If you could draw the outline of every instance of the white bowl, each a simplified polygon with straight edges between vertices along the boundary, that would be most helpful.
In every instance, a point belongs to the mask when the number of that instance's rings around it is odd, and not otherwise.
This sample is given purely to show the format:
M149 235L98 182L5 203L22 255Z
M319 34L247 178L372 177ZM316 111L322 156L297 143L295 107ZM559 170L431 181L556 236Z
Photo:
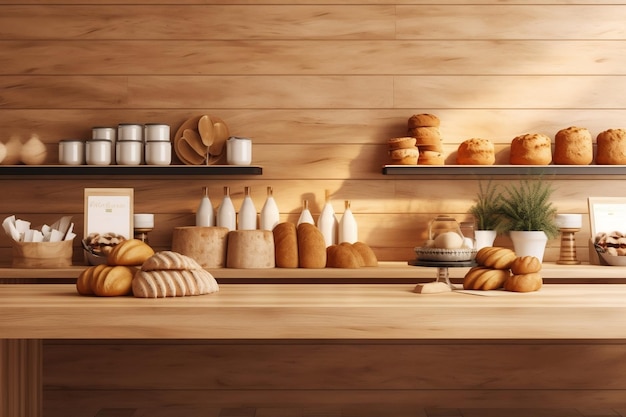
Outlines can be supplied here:
M611 255L607 253L599 253L600 256L608 265L613 266L626 266L626 256L621 256Z
M447 249L427 247L415 247L415 251L419 260L424 261L454 262L470 261L475 258L477 251L474 249Z

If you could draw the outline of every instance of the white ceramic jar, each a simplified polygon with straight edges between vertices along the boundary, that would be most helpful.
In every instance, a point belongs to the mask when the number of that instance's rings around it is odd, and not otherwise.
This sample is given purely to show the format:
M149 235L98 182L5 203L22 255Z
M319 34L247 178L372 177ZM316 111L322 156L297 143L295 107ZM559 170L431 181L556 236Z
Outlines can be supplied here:
M145 158L146 164L151 165L170 165L171 161L171 141L166 141L157 140L155 141L147 141L145 144Z
M97 139L110 140L112 144L111 149L111 161L114 162L115 160L115 146L117 134L117 130L115 127L97 126L92 128L92 139Z
M61 140L59 143L59 163L65 165L80 165L84 164L85 158L85 143L81 140L68 139L66 140Z
M112 161L111 159L112 151L112 141L105 139L94 139L86 141L85 150L86 161L88 165L110 165Z
M139 141L143 141L143 125L139 124L129 123L123 123L118 125L117 134L117 140Z
M156 123L146 123L144 130L144 139L146 142L153 141L170 141L170 126L166 124Z
M235 137L231 137L226 141L227 163L230 165L250 165L252 158L252 142L249 138Z
M116 143L116 163L119 165L140 165L142 162L143 144L141 141L129 140L118 140Z

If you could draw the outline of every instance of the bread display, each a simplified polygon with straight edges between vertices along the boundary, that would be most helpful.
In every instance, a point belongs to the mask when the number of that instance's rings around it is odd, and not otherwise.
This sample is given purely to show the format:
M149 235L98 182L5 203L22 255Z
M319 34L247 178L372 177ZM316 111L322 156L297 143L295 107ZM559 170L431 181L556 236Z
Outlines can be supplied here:
M321 232L315 225L308 223L301 223L297 228L298 253L299 257L299 267L304 268L325 268L327 259L326 246L323 234Z
M507 248L495 247L486 247L478 250L475 259L479 266L471 268L464 277L463 288L467 290L493 290L501 288L508 291L521 292L538 291L542 286L543 280L540 273L541 267L541 261L533 256L517 257L513 251Z
M495 162L495 147L491 140L479 138L471 138L461 143L458 148L456 160L458 165L493 165Z
M471 268L465 276L463 282L463 288L473 290L494 290L502 287L511 274L508 269L494 269L484 266L477 266Z
M555 140L553 161L555 164L568 165L589 165L593 160L593 145L591 133L585 128L572 126L558 131L555 136Z
M444 163L442 140L439 128L440 124L440 120L437 116L430 114L416 114L409 118L407 131L408 135L416 139L416 145L419 151L419 155L417 165L443 165Z
M213 276L207 271L203 269L197 269L189 270L185 269L183 270L166 270L138 271L135 276L132 282L132 292L135 297L146 298L156 298L173 297L192 296L213 293L219 291L219 287Z
M543 134L525 134L516 137L512 140L510 150L510 164L517 165L549 165L552 160L551 139Z
M598 134L596 140L597 144L596 157L596 164L601 165L619 165L626 164L626 130L622 129L608 129Z
M133 278L138 268L123 266L113 266L102 264L101 265L93 266L86 268L79 276L76 283L77 292L81 295L92 295L105 297L116 296L130 295L131 291Z
M137 239L130 239L121 242L113 248L107 257L107 264L112 265L135 266L140 265L154 254L154 250L149 245L142 241Z

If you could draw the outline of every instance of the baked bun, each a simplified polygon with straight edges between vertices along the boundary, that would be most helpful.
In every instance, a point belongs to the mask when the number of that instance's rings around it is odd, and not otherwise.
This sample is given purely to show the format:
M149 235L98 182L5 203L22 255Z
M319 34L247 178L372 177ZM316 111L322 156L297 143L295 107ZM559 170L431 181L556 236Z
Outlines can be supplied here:
M408 130L408 134L416 139L416 145L420 151L436 151L440 152L443 151L442 141L440 132L438 127L417 127Z
M219 287L213 276L207 271L203 269L197 269L193 270L166 270L138 271L132 281L132 292L135 297L145 298L180 297L207 294L219 291Z
M537 257L531 256L525 256L521 257L517 257L512 263L510 267L512 273L515 275L534 273L540 272L542 266L540 261Z
M308 223L301 223L297 228L298 253L299 259L299 266L302 268L325 268L327 261L326 243L323 234L315 225Z
M419 154L418 148L414 147L410 148L395 149L390 151L390 157L393 165L414 165L418 164Z
M272 231L274 236L275 252L275 261L276 267L283 268L298 268L299 264L298 255L298 243L296 227L295 223L286 222L277 224Z
M440 120L437 116L430 114L417 114L410 117L408 121L408 128L410 129L420 127L440 127Z
M431 151L419 151L418 165L445 165L445 158L441 152Z
M558 131L555 137L555 143L553 160L555 164L566 165L589 165L593 160L593 146L591 133L585 128L581 128L572 126Z
M597 143L596 164L601 165L619 165L626 164L626 130L620 129L609 129L598 134L596 141Z
M392 138L388 140L388 146L390 150L399 149L411 148L415 148L416 144L416 138L412 137L398 137L396 138Z
M552 160L551 142L550 138L542 134L525 134L514 138L511 143L510 152L510 163L514 165L549 165Z
M156 253L145 261L141 266L141 270L145 271L162 270L181 270L185 269L189 270L198 269L203 269L198 262L188 256L172 251L161 251Z
M458 148L456 161L460 165L493 165L495 162L495 148L493 143L489 139L473 138L461 143Z
M149 245L142 241L137 239L129 239L121 242L115 246L113 248L107 257L107 264L113 266L117 265L130 266L137 266L142 264L155 253Z
M502 287L506 280L510 277L510 273L508 269L494 269L483 266L477 266L471 268L465 275L462 288L470 290L494 290Z
M352 244L353 248L360 254L363 260L363 266L368 267L374 267L378 266L378 261L376 256L374 252L369 245L359 241Z
M531 273L529 274L513 275L507 279L504 285L504 289L508 291L519 292L527 292L538 291L542 287L543 283L542 276L538 273Z
M355 269L361 267L362 258L359 260L350 244L346 245L342 244L336 245L331 245L326 248L327 258L326 266L332 268L342 268Z
M497 247L483 247L477 253L475 259L478 264L489 268L498 269L509 269L514 261L517 257L512 249Z
M79 276L77 280L76 286L78 293L82 295L111 296L117 296L130 295L133 278L137 269L133 267L121 266L113 266L103 264L94 266L86 268Z

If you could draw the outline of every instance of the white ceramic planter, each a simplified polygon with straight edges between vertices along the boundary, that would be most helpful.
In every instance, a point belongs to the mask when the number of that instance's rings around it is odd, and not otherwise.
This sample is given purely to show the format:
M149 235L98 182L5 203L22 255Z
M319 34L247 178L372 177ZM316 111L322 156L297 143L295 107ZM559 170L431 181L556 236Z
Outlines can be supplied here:
M544 231L510 231L509 234L513 244L514 251L518 257L527 256L532 256L536 257L542 262L548 238Z
M475 230L474 232L475 242L475 247L477 251L484 247L492 247L498 232L494 230Z

